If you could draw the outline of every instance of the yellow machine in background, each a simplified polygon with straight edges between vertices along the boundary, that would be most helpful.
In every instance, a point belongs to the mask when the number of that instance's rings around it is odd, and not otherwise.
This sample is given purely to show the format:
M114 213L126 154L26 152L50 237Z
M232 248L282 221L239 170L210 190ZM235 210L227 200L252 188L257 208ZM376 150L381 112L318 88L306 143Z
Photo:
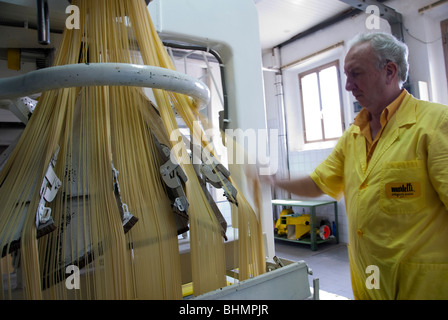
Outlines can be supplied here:
M286 235L288 239L297 240L295 239L300 239L310 233L310 214L295 214L292 209L285 209L281 211L279 219L276 222L274 231L277 235L282 236Z
M309 236L311 227L310 216L309 214L297 214L290 208L281 211L279 219L276 220L274 232L277 236L284 237L290 240L300 240L307 236ZM330 221L325 220L320 221L320 226L315 229L316 234L322 239L325 240L332 234Z

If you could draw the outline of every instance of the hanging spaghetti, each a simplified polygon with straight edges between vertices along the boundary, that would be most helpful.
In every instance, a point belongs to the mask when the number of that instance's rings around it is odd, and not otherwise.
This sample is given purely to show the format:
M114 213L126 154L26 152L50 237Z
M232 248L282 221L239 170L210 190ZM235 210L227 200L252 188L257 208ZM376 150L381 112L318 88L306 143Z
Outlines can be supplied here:
M169 196L160 176L161 161L156 141L181 148L175 155L187 178L184 186L189 205L188 209L193 287L194 294L198 295L226 285L226 260L221 226L201 186L190 159L183 157L188 154L185 144L168 139L178 128L172 107L176 109L192 132L194 123L200 120L194 102L186 96L158 89L153 89L157 112L140 87L99 86L53 90L44 92L11 157L0 174L0 248L4 259L0 267L5 279L1 285L1 298L57 299L182 299L181 267L176 224ZM115 62L143 64L175 69L155 30L144 0L72 0L80 10L80 29L65 30L54 65ZM238 192L238 235L239 266L242 280L265 272L260 219L242 194ZM69 290L78 283L68 283L67 270L79 271L79 290ZM12 260L21 274L10 273ZM200 134L197 139L213 152ZM46 191L55 197L51 201Z

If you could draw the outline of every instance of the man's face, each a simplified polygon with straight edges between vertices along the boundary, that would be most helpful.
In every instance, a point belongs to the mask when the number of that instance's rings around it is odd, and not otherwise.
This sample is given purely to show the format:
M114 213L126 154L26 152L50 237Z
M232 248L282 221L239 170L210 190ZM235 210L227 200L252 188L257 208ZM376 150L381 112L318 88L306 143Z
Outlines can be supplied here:
M378 112L380 102L384 94L385 76L384 70L378 70L376 66L377 59L369 43L362 43L351 48L346 57L344 69L347 79L345 88L352 93L361 106L365 108L372 113Z

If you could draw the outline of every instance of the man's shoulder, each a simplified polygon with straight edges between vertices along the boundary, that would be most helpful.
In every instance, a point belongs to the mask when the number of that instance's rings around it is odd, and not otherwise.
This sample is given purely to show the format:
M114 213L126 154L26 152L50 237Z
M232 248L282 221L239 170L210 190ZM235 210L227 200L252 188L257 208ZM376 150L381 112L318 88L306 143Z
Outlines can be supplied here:
M409 95L409 102L413 102L420 106L431 108L442 109L448 109L448 105L447 105L440 103L424 100L419 99L410 94Z
M414 106L416 112L418 116L441 117L448 113L448 106L440 103L423 100L418 99L410 95L406 101L406 105L410 107Z

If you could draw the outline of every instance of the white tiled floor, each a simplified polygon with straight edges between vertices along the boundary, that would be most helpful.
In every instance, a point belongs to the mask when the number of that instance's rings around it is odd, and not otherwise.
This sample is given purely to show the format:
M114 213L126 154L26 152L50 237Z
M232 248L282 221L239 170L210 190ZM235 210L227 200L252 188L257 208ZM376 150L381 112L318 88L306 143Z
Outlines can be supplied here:
M319 279L320 299L324 300L329 299L354 299L351 285L347 246L343 244L328 243L320 244L317 251L312 251L308 245L279 240L275 240L275 253L277 257L293 261L304 260L308 266L313 271L313 275L309 275L309 280L310 286L312 286L314 277Z

